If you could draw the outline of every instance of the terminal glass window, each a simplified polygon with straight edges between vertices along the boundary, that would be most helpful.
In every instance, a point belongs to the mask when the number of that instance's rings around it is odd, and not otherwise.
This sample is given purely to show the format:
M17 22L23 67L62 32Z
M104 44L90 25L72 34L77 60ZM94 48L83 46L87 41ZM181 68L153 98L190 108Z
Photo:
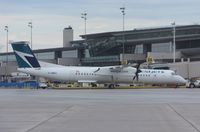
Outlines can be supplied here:
M14 55L8 55L8 61L15 61L16 60ZM6 61L7 57L6 55L2 55L1 57L0 55L0 61Z
M139 54L143 53L143 45L142 44L140 45L136 45L135 50L135 54Z
M62 57L65 58L77 58L78 56L78 51L76 50L72 50L68 51L62 51Z
M36 53L35 56L39 59L54 59L55 58L54 53L55 52L46 52L42 53Z
M160 43L152 44L152 52L161 52L170 53L172 50L172 43L170 42L166 43Z
M0 55L0 61L6 61L6 55L2 55L1 57Z
M83 58L82 61L85 62L92 62L90 63L99 62L110 62L119 61L119 56L97 56L99 57L95 57Z
M15 61L16 60L15 55L8 55L8 61Z

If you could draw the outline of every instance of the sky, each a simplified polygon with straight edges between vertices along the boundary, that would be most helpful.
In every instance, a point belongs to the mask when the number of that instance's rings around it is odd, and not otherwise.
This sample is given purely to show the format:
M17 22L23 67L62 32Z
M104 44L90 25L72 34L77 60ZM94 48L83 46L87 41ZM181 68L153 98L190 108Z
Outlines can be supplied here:
M122 14L119 8L125 6L125 30L131 30L137 28L144 28L159 27L170 26L172 22L176 21L176 25L180 25L199 24L200 22L200 9L199 11L200 0L0 0L0 53L6 51L6 32L3 27L8 26L8 37L10 42L15 41L30 41L31 36L30 33L30 27L28 27L28 22L32 21L33 25L33 49L42 49L47 48L62 47L63 43L63 29L69 25L73 28L74 32L74 40L81 40L80 35L84 35L84 21L81 17L81 13L87 12L87 34L106 32L115 31L122 31ZM9 51L12 51L10 45L9 47Z

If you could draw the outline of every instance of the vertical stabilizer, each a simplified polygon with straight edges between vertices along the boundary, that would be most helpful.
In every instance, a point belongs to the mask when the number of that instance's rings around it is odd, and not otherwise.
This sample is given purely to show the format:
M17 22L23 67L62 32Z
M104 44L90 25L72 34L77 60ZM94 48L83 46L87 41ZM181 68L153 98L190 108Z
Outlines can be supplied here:
M28 42L24 41L20 41L22 42L15 42L11 43L13 49L18 65L19 68L36 68L40 67L40 65L37 59L33 53L31 49L28 44Z

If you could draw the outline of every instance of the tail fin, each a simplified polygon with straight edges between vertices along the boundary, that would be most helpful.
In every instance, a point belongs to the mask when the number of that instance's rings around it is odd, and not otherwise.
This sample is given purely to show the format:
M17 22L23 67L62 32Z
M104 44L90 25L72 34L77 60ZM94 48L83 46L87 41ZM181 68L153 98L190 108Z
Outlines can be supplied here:
M28 42L24 41L20 41L22 42L15 42L11 44L16 58L18 65L19 68L36 68L40 67L40 65L38 61L30 48L28 44Z

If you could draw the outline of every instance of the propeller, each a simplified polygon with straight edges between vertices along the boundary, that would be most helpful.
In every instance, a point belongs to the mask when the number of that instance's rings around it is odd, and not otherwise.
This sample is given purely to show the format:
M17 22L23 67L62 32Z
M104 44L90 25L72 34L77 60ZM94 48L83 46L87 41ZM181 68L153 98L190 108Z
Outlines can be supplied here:
M100 69L99 67L98 69L94 71L94 73L98 72Z
M136 68L135 76L133 78L134 81L136 78L137 82L139 79L139 75L137 75L141 72L142 72L139 68L141 64L142 63L138 63L135 68Z

